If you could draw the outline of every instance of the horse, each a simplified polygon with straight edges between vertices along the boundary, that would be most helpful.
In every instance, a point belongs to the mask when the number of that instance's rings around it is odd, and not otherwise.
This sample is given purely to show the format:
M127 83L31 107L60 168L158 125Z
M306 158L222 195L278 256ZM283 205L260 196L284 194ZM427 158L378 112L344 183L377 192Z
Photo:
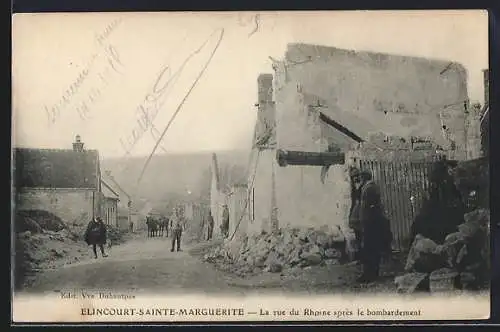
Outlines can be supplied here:
M153 237L158 236L158 221L156 220L152 217L147 217L146 226L147 224L148 232L148 237Z
M165 231L167 237L168 237L169 223L169 219L164 217L161 217L158 223L159 230L160 236L163 236Z

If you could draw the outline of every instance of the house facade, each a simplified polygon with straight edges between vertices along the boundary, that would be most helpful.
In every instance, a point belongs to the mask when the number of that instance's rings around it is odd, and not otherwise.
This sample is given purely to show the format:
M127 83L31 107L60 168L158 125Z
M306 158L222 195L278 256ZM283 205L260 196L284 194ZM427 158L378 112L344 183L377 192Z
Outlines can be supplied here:
M41 149L17 148L13 150L14 164L14 187L16 191L15 210L44 210L50 212L59 217L67 223L80 224L86 223L95 216L101 216L103 220L109 216L109 224L116 224L116 209L117 197L113 194L107 195L107 189L103 189L98 150L84 150L84 144L77 135L72 149Z
M103 210L102 219L107 225L111 225L119 228L123 228L123 225L120 224L118 218L118 209L119 195L108 182L101 178L102 187L101 185L103 196Z
M451 154L454 159L466 159L465 103L468 99L465 69L460 64L443 61L365 52L357 52L322 46L299 44L289 44L284 60L275 62L273 66L275 74L261 74L258 79L259 95L257 123L248 179L248 233L268 231L278 227L346 227L350 201L350 185L347 168L352 161L351 152L362 146L367 150L379 150L383 155L390 146L405 145L398 148L403 149L417 141L427 141ZM278 149L288 151L317 152L337 151L347 156L345 162L325 168L316 165L280 166L276 156Z

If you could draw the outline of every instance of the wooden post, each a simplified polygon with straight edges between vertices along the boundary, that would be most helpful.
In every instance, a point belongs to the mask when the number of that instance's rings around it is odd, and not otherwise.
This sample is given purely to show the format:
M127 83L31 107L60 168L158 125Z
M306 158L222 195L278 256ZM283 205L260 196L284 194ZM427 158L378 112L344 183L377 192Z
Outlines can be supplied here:
M300 165L319 166L323 166L337 164L345 164L345 154L341 152L316 152L294 151L283 150L279 149L277 152L277 161L279 166L284 167L288 165Z

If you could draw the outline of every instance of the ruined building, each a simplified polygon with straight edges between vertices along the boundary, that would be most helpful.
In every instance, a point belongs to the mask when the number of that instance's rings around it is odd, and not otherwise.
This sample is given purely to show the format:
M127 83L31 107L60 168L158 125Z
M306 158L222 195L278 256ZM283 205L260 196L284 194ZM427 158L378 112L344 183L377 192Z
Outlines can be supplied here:
M247 191L248 199L246 233L268 232L281 227L346 227L350 198L350 185L345 166L350 163L352 151L365 147L365 151L378 150L383 157L391 150L398 154L405 150L411 151L418 141L428 142L431 148L438 146L455 159L466 159L465 109L468 102L466 72L462 65L445 61L367 52L357 52L330 47L301 44L289 44L284 59L273 64L274 74L261 74L258 79L258 114L252 154L250 160ZM285 150L284 159L296 158L288 166L277 159L278 150ZM331 161L324 161L326 155Z

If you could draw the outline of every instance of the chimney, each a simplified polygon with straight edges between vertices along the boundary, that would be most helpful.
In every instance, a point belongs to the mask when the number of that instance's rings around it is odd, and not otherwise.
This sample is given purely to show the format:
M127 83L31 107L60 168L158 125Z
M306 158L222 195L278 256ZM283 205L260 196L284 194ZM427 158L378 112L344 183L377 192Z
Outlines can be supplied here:
M84 143L80 141L82 140L81 139L80 135L76 135L75 140L75 142L73 144L73 151L78 152L83 152Z
M275 133L275 128L276 124L275 115L275 106L273 100L273 74L260 74L258 78L258 110L255 146L270 147L276 142Z
M484 103L485 105L489 105L489 69L484 69L483 72L484 91Z

